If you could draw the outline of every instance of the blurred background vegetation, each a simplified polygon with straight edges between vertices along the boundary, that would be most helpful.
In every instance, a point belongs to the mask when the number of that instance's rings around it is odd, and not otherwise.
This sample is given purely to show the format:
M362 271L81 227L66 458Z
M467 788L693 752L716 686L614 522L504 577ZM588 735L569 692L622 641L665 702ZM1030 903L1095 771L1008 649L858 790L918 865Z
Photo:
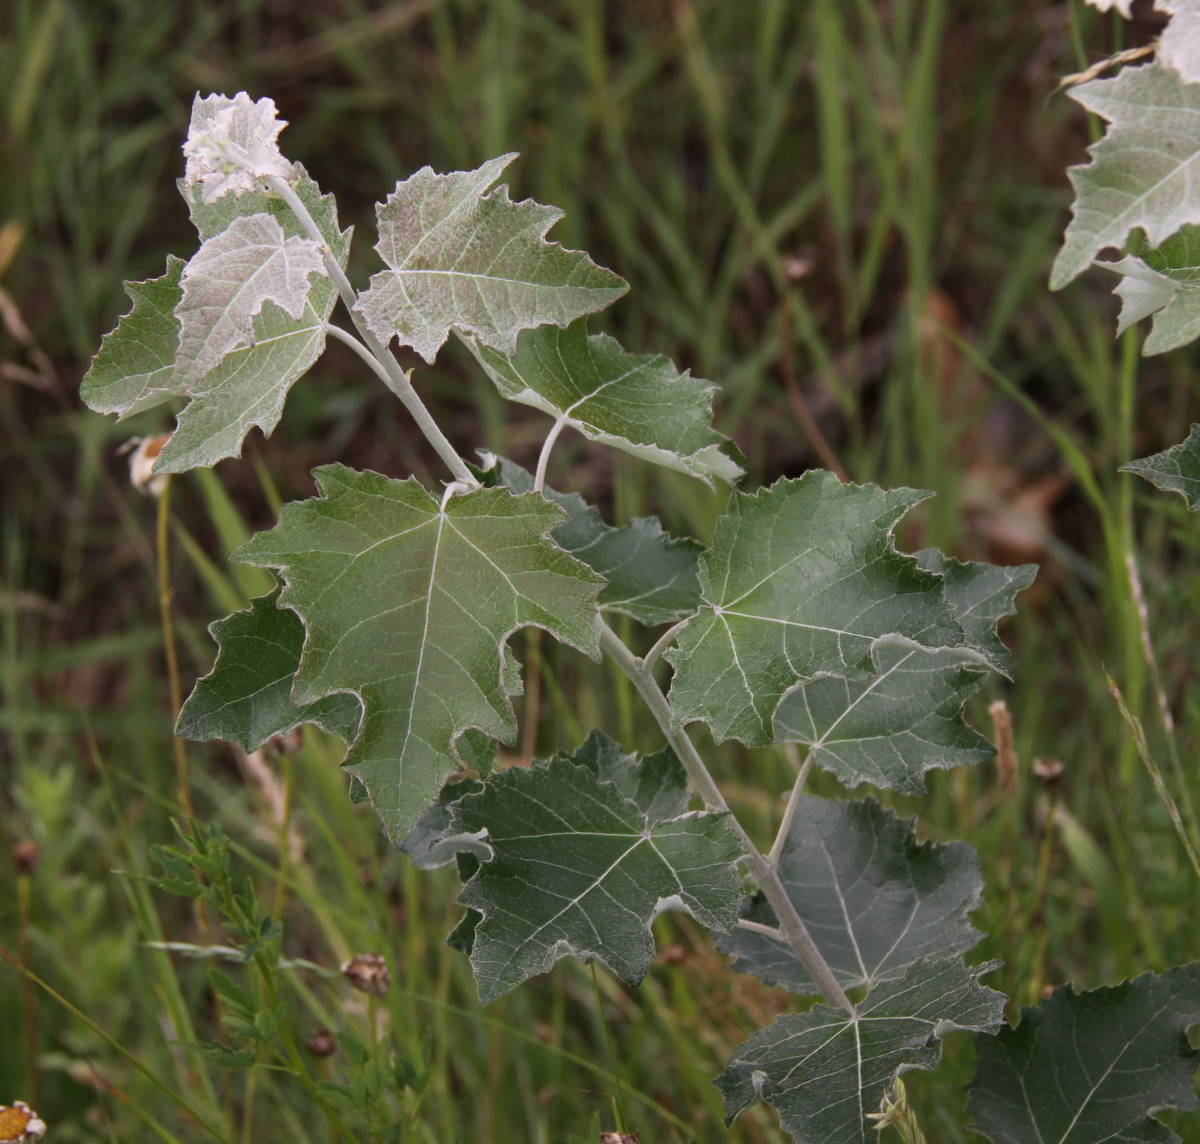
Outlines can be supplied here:
M1181 440L1200 408L1193 349L1143 361L1137 330L1114 342L1113 281L1099 271L1057 296L1044 285L1070 202L1065 174L1100 128L1055 89L1060 77L1157 34L1148 0L1129 25L1073 0L73 0L10 0L0 11L0 698L0 942L153 1072L244 1141L330 1140L301 1091L262 1072L254 1112L245 1117L241 1083L174 1043L217 1035L202 965L144 943L203 940L193 910L138 880L178 811L155 567L155 502L130 487L122 442L170 428L163 410L120 425L80 408L76 388L101 335L127 306L120 282L160 274L166 252L189 256L196 244L174 183L193 93L271 95L290 124L283 141L360 229L351 276L372 273L372 204L420 165L456 170L513 149L512 190L566 209L553 235L627 277L632 292L598 322L634 352L662 350L719 386L718 423L750 458L747 488L821 464L855 478L936 490L901 538L908 550L934 543L961 557L1042 566L1006 635L1014 650L1013 682L993 678L971 711L989 733L987 704L1004 697L1013 713L1021 774L1006 791L993 765L933 777L925 800L886 797L933 838L968 837L980 851L988 884L978 956L1009 962L988 980L1024 1004L1065 980L1089 988L1200 953L1200 889L1107 690L1105 668L1119 681L1186 812L1193 794L1200 702L1195 676L1198 531L1181 504L1115 472L1119 463ZM773 1113L755 1108L726 1130L712 1079L735 1043L795 1000L740 976L678 915L656 922L662 955L639 990L570 962L482 1011L464 958L441 944L457 915L453 874L420 875L381 839L372 812L347 801L338 742L310 733L294 762L297 795L284 953L332 970L352 952L383 951L392 965L387 1017L399 1049L428 1068L427 1084L405 1098L406 1140L589 1142L614 1124L607 1026L630 1120L643 1141L782 1141ZM439 468L395 401L337 344L293 394L273 439L251 438L244 458L173 482L170 561L182 670L189 681L212 665L206 625L264 589L261 571L227 564L228 551L273 520L279 501L311 494L310 467L331 460L432 481ZM86 1022L0 964L0 1102L34 1099L57 1141L208 1139ZM660 742L621 676L537 638L517 639L529 680L516 761L574 745L596 724L643 750ZM574 439L558 449L551 481L597 500L613 523L656 511L672 531L707 537L722 503L699 484ZM270 888L280 841L278 759L189 745L197 813L223 823L242 873ZM485 446L529 464L547 425L525 407L509 407L452 347L414 379L462 452ZM705 744L733 804L769 840L792 772L781 752ZM930 1138L965 1141L970 1044L952 1039L941 1071L905 1078ZM295 1032L364 1028L363 1001L333 975L289 972ZM1135 550L1180 755L1175 760L1163 732L1127 560ZM1062 784L1050 789L1031 777L1034 758L1062 760ZM1200 1120L1175 1116L1177 1130L1200 1141Z

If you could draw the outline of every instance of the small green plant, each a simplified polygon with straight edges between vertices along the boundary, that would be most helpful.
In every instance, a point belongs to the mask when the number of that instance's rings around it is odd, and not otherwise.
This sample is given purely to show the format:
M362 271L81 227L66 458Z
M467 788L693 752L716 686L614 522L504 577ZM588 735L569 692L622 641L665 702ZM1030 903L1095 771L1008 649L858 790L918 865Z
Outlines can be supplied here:
M350 798L370 800L392 840L422 868L457 865L464 914L447 941L470 958L481 1000L491 1001L567 956L596 958L636 985L655 956L650 924L662 910L681 910L712 931L734 968L819 1002L751 1035L717 1079L730 1119L761 1098L798 1142L867 1141L876 1126L923 1139L899 1075L937 1065L947 1032L974 1032L979 1063L970 1096L976 1129L996 1141L1167 1140L1151 1110L1196 1107L1186 1030L1200 1018L1200 963L1083 995L1063 987L1013 1029L1004 1025L1005 996L979 983L998 963L968 966L963 957L981 937L968 920L983 890L979 861L967 843L930 844L877 800L827 800L804 793L814 765L845 783L921 794L927 771L980 762L993 750L963 719L963 704L1007 658L995 629L1035 570L960 563L932 549L908 556L895 547L895 526L927 493L845 484L823 471L730 497L709 547L669 536L652 517L614 528L585 500L546 485L551 453L563 429L712 484L741 479L739 451L711 428L712 388L659 356L635 356L585 323L626 291L618 276L545 238L559 213L494 186L513 155L444 176L422 168L377 208L381 270L359 294L344 273L352 235L339 227L334 201L278 150L274 103L240 95L195 100L181 188L202 240L189 262L171 258L162 277L128 287L134 306L104 342L82 390L91 407L125 416L177 398L187 402L154 470L169 475L237 455L251 427L274 430L289 389L334 338L349 346L401 401L449 471L441 489L330 464L315 471L319 496L283 507L277 525L244 545L236 559L278 574L276 591L212 626L221 652L180 713L180 736L235 741L248 751L309 721L345 739ZM226 918L235 956L258 972L251 985L211 972L229 1040L189 1046L235 1069L264 1063L295 1072L339 1132L398 1138L397 1100L420 1085L421 1065L397 1061L386 1046L340 1043L352 1067L348 1085L313 1081L300 1063L275 986L281 935L250 892L235 890L219 829L188 827L188 851L160 850L166 889L208 898ZM571 752L524 767L496 767L497 743L514 741L521 671L507 641L528 625L624 672L661 728L665 747L640 760L598 728ZM454 333L504 397L545 412L551 420L534 473L489 453L466 461L440 429L390 348L395 341L431 362ZM736 819L686 728L704 722L716 741L807 746L776 839L764 852ZM1060 285L1085 268L1120 226L1087 204L1118 129L1077 176L1082 203L1054 277ZM614 613L661 632L640 656L607 623ZM1142 463L1194 482L1200 461L1193 453ZM1158 240L1199 210L1163 225L1122 206L1123 218ZM1099 84L1137 84L1138 71L1195 96L1154 64ZM1172 276L1148 256L1125 281ZM330 321L340 298L354 330Z

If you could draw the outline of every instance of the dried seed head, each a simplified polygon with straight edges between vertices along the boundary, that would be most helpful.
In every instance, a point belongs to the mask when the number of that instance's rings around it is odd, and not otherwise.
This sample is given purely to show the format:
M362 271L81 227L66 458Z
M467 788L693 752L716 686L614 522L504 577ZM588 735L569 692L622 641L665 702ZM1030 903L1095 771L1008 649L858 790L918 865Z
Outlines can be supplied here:
M378 996L384 995L390 987L390 972L384 958L378 954L368 953L357 955L341 966L341 971L355 989L368 994Z
M669 965L681 965L688 959L688 948L680 943L671 943L662 948L659 954L659 961Z
M638 1134L635 1132L631 1134L627 1134L615 1131L603 1131L599 1138L599 1144L638 1144Z
M170 438L170 434L163 434L146 438L131 438L118 450L118 454L129 453L130 481L133 487L144 494L159 497L165 490L169 477L164 474L153 474L153 467L156 460Z
M39 845L31 840L24 840L16 844L13 849L13 859L19 874L29 875L33 874L40 862L41 852Z
M1032 771L1035 778L1046 788L1051 789L1058 786L1062 779L1065 771L1064 763L1055 758L1036 758L1032 764Z
M996 761L997 775L1002 789L1007 797L1014 798L1018 794L1019 762L1015 749L1013 726L1011 714L1003 700L998 700L990 705L989 712L994 727L994 742L997 750Z
M325 1058L331 1056L338 1048L333 1034L325 1029L318 1029L309 1036L306 1045L308 1052L317 1058Z
M298 726L285 735L274 735L268 740L266 745L271 753L280 756L292 756L298 753L303 743L303 726Z
M13 1107L0 1106L0 1144L33 1144L44 1136L47 1130L47 1126L30 1107L21 1101L15 1101Z

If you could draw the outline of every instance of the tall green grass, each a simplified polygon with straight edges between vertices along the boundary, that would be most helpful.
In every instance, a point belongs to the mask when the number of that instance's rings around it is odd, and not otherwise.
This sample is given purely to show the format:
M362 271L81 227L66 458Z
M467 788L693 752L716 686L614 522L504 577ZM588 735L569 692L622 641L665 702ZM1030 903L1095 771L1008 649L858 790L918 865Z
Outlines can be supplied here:
M119 281L159 272L164 253L194 248L173 180L194 90L272 94L288 119L288 146L361 227L353 275L370 273L370 204L420 164L459 168L514 148L513 190L567 210L554 235L623 273L634 289L602 322L632 350L664 350L721 386L719 422L748 453L751 485L819 463L825 447L855 479L929 487L939 494L904 539L974 557L1011 558L988 521L1023 519L1019 492L1064 477L1040 538L1043 573L1011 627L1013 682L992 681L972 712L985 730L987 703L1004 696L1013 713L1022 768L1018 795L1006 797L991 766L932 778L926 800L892 799L932 837L969 837L989 877L979 954L1011 962L993 981L1023 1003L1064 979L1089 987L1195 956L1200 937L1196 880L1108 691L1105 668L1116 677L1178 802L1193 795L1200 702L1192 679L1198 531L1181 506L1115 473L1121 462L1182 438L1197 408L1189 353L1143 363L1134 333L1114 343L1112 300L1092 281L1052 297L1043 284L1067 201L1063 164L1081 159L1090 128L1064 98L1049 98L1057 76L1113 48L1114 26L1090 8L1038 0L745 0L408 0L402 3L124 0L13 0L0 15L0 222L25 238L0 282L47 354L40 359L12 322L0 336L3 553L0 563L0 834L41 845L24 926L13 864L0 860L0 943L14 952L28 936L33 970L95 1026L37 992L38 1060L27 1059L19 975L0 967L0 1103L34 1094L57 1140L202 1140L206 1135L101 1032L233 1139L327 1141L328 1131L296 1085L258 1069L256 1111L246 1122L244 1084L176 1044L217 1035L202 964L146 943L204 939L191 907L150 887L149 846L170 841L177 800L155 589L154 505L128 487L116 445L169 424L152 414L118 427L79 408L74 389L100 334L124 307ZM662 959L633 991L572 962L482 1011L463 959L440 943L457 916L451 875L419 876L346 795L335 742L310 734L294 765L297 829L305 850L289 875L284 953L332 970L350 953L380 949L393 963L387 1020L405 1056L429 1059L429 1084L407 1109L413 1141L591 1141L615 1120L607 1022L630 1119L646 1141L781 1141L772 1115L758 1108L727 1130L710 1079L742 1036L792 1001L728 970L685 921L659 919ZM245 532L268 525L280 500L309 493L308 467L328 459L426 478L438 469L390 401L349 359L333 356L297 387L276 438L251 442L246 459L175 482L171 536L173 607L184 675L203 673L213 653L204 625L265 587L258 573L225 560ZM523 741L545 756L602 723L634 748L660 745L623 678L544 641L516 641L539 683L523 716ZM707 537L722 503L695 483L573 442L564 441L551 480L597 497L615 522L655 510L672 530ZM199 815L222 822L242 868L271 897L280 830L261 788L225 748L187 748ZM463 449L487 446L528 462L544 427L452 356L415 376ZM732 803L757 835L771 831L792 772L779 752L707 744ZM289 971L294 1028L364 1029L364 1009L337 976ZM965 1042L936 1075L912 1074L909 1090L932 1139L966 1139L959 1083L971 1067ZM1177 725L1172 746L1159 719L1127 558L1137 554L1156 660ZM1060 757L1067 776L1053 793L1030 777L1034 756Z

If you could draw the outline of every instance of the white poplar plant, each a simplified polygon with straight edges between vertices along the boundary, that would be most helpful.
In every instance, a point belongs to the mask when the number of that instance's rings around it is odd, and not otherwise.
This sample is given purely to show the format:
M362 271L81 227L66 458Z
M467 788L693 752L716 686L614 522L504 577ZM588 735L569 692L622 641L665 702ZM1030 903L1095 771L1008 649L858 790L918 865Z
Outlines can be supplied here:
M712 931L737 970L815 1001L749 1037L716 1080L731 1119L755 1100L769 1101L797 1142L864 1142L902 1093L901 1072L935 1067L948 1031L976 1033L978 1064L970 1095L976 1130L998 1142L1165 1141L1174 1137L1150 1110L1190 1107L1195 1056L1182 1033L1200 1017L1200 969L1193 965L1085 995L1064 987L1012 1028L1003 1024L1005 997L978 981L998 964L966 965L983 878L967 843L918 843L914 827L874 800L813 798L803 790L814 765L842 781L920 795L928 770L977 763L994 751L963 719L963 704L1007 658L995 628L1036 570L960 563L932 549L906 556L893 543L897 521L929 493L841 483L823 470L731 497L709 547L667 535L654 517L613 528L583 498L547 487L548 459L563 428L713 485L743 476L738 449L711 428L712 387L659 356L633 356L608 336L587 334L587 318L627 292L622 278L544 237L561 212L510 196L498 180L514 154L467 172L416 171L377 208L380 271L357 293L345 273L352 233L339 227L335 202L279 150L275 104L242 94L195 99L181 188L202 243L188 262L171 257L162 277L126 286L134 306L105 339L81 390L91 408L124 416L186 398L155 472L176 474L238 455L249 428L275 429L288 391L333 338L349 346L398 398L447 468L440 489L329 464L314 471L319 496L283 507L277 526L254 537L234 558L276 572L276 591L212 626L220 654L179 715L179 735L235 741L249 751L307 721L345 739L351 798L370 800L392 838L422 869L457 864L464 915L447 942L469 956L484 1003L569 956L599 959L632 985L642 980L654 955L651 921L663 910L683 910ZM513 742L522 679L507 639L532 624L595 661L607 654L630 679L662 730L664 748L640 760L598 729L573 751L524 767L493 768L498 741ZM1141 185L1127 162L1120 180L1100 177L1125 122L1105 91L1167 91L1187 114L1200 107L1200 90L1157 64L1079 88L1074 96L1115 121L1091 165L1073 172L1081 199L1054 277L1061 285L1136 224L1155 242L1200 219L1200 181L1185 178L1168 206L1160 189L1117 211L1112 183ZM544 411L551 421L534 474L501 457L462 458L429 413L391 346L409 346L430 364L453 332L505 398ZM718 741L807 746L774 843L763 851L735 819L686 728L703 721ZM1125 274L1177 299L1194 288L1160 247ZM662 634L638 657L606 622L616 612ZM1175 122L1158 107L1139 131L1165 139ZM1200 493L1200 444L1181 463Z

